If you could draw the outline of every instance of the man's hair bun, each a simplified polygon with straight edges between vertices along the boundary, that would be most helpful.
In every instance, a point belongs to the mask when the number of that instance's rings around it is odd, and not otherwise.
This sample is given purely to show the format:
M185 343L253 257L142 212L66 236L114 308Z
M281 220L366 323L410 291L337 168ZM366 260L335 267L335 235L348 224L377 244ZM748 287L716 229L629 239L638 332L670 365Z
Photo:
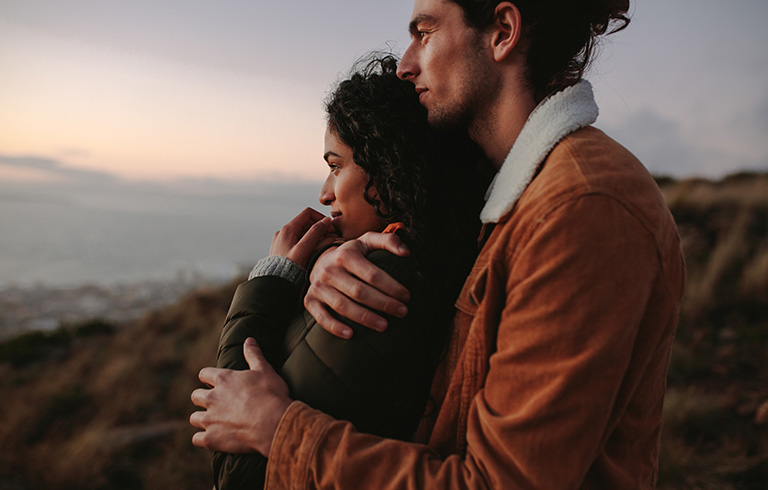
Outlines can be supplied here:
M593 35L599 35L616 32L622 30L628 25L630 20L628 16L629 4L629 0L597 0L593 2L592 31Z
M521 13L527 65L526 78L535 93L535 99L541 100L548 95L578 82L582 77L603 35L614 33L623 29L631 22L628 15L630 0L512 0ZM482 30L493 23L495 7L502 0L450 0L462 7L467 24Z

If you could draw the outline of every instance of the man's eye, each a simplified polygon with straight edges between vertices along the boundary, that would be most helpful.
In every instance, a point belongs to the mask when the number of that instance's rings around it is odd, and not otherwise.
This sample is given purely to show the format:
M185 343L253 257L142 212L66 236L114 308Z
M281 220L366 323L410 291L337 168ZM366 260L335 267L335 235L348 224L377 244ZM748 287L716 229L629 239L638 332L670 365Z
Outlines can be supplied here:
M427 31L417 31L417 34L419 38L423 39L428 33Z

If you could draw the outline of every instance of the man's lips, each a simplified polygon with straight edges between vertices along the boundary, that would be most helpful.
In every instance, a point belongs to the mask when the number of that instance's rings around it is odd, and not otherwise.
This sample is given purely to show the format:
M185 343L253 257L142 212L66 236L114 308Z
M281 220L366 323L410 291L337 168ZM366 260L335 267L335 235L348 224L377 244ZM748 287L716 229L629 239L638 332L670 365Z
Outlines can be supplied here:
M423 100L422 101L424 94L429 90L424 87L416 87L415 89L421 103Z

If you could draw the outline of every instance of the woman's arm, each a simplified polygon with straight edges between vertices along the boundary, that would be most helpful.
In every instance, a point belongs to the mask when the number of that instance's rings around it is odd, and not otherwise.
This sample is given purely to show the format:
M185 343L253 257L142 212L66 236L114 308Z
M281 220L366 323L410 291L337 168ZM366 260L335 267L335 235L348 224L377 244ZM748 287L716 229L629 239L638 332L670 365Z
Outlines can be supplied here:
M270 249L270 256L259 262L251 274L251 278L237 288L221 334L217 356L217 367L244 371L249 368L243 353L243 343L249 336L257 340L268 362L277 368L284 358L283 347L290 320L300 307L300 292L304 279L304 267L313 251L329 239L328 234L332 227L329 219L311 208L307 208L274 235ZM263 487L267 459L260 454L230 454L216 451L213 455L213 474L216 487L220 490L231 490Z
M425 280L416 269L413 260L380 250L369 254L370 261L408 288L412 295L409 313L405 318L386 316L389 326L384 332L378 332L346 320L341 320L355 332L350 340L341 339L326 331L310 317L311 327L307 335L293 348L279 372L290 388L292 397L337 418L351 421L359 430L373 434L401 439L410 439L423 414L437 358L442 350L441 336L436 336L425 330L427 325L433 325L438 312L433 311L435 302L429 301L430 291Z
M253 278L239 286L236 291L221 334L217 357L217 367L238 370L247 370L248 366L243 353L243 344L246 338L252 337L258 341L268 362L275 367L279 367L280 352L287 327L299 304L299 289L293 282L281 277L269 275ZM266 458L260 454L232 454L216 451L213 455L212 468L215 485L218 490L234 490L256 488L263 488L266 468Z
M297 307L299 291L303 283L304 268L313 252L334 237L331 219L310 208L305 209L273 235L269 256L258 263L251 275L251 280L239 286L236 292L222 331L217 358L217 367L236 369L247 369L242 350L242 344L247 337L254 337L262 347L270 363L274 362L286 325ZM256 271L260 277L252 277Z
M294 283L277 276L265 276L254 278L238 286L224 324L220 338L217 356L217 367L240 370L249 369L244 359L242 346L246 338L251 337L257 340L269 362L276 367L278 354L290 319L296 313L299 303L299 289Z

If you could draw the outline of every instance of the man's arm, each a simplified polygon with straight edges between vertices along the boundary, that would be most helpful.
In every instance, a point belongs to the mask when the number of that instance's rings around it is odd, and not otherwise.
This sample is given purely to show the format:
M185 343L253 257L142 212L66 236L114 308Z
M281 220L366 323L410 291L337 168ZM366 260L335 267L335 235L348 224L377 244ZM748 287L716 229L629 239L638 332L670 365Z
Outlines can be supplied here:
M310 274L310 286L304 299L304 306L324 329L340 338L351 338L352 330L332 315L329 310L334 311L345 318L378 331L383 331L387 325L386 319L373 311L379 311L400 318L407 314L406 303L410 297L408 290L379 268L366 259L367 254L376 249L383 249L400 256L408 256L409 250L394 233L385 234L369 232L357 239L348 241L336 248L326 251L315 263Z
M459 447L463 446L462 432L466 427L466 449L454 455L439 454L430 447L358 433L351 424L335 420L300 403L281 398L276 410L266 410L262 404L244 403L240 422L228 422L224 406L205 415L193 415L193 424L222 434L245 423L259 426L250 430L243 446L266 448L270 455L266 488L375 488L379 489L466 488L578 488L596 460L606 451L619 419L628 416L639 423L651 413L654 419L659 413L671 331L640 331L653 283L660 273L654 238L620 206L607 204L600 198L589 198L555 211L526 242L507 244L508 261L489 267L507 267L504 306L500 317L495 352L481 369L488 369L482 388L467 399L467 415L454 420L450 415L441 429L454 433ZM637 442L645 447L658 441L657 427L640 434L616 434L638 438L610 455L618 459ZM195 444L222 450L218 445L238 442L238 437L222 438L197 434ZM655 456L652 450L631 463L653 467ZM275 400L275 390L256 389L253 399ZM226 387L233 394L244 392L237 384L225 382L211 391ZM641 396L627 416L627 403L638 389ZM638 374L648 368L650 382ZM627 375L630 362L639 370ZM636 338L646 343L640 350Z
M450 489L579 488L611 436L630 396L642 380L634 377L626 378L629 363L646 363L655 374L666 366L670 333L639 331L659 267L653 237L620 206L612 206L608 212L600 199L588 199L561 210L526 243L509 244L508 249L518 251L506 282L506 297L498 331L495 354L490 358L484 386L467 402L466 453L443 456L426 446L384 439L356 432L350 424L336 420L295 401L283 416L272 444L266 488L305 488ZM650 351L637 350L637 337L659 335ZM642 403L659 408L661 400L658 393L650 394ZM652 465L654 456L649 452L633 464ZM460 444L462 420L457 421L456 437ZM654 438L659 435L652 430L638 438Z

